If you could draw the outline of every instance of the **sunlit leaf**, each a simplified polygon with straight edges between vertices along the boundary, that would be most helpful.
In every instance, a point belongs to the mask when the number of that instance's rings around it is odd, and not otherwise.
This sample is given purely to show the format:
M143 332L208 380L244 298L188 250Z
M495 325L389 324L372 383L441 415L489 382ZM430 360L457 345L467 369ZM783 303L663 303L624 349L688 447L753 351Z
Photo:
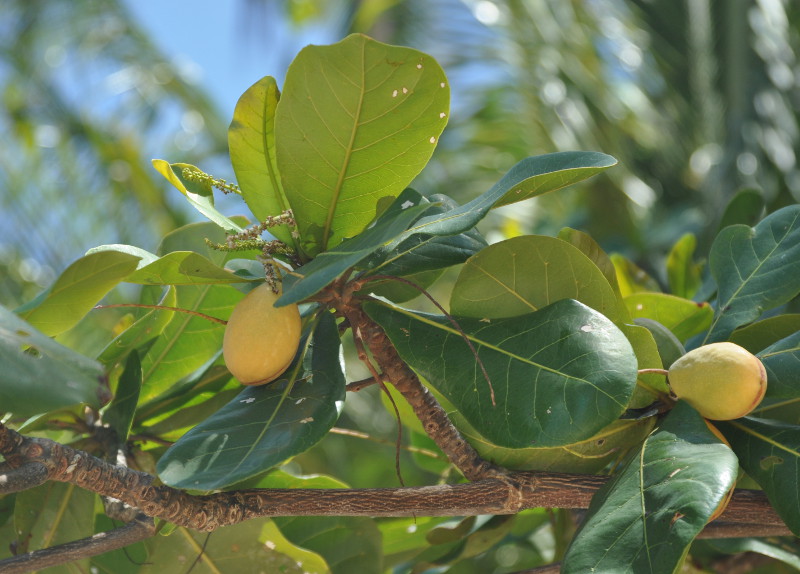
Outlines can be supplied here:
M657 282L646 272L630 260L618 253L614 253L609 256L616 270L617 280L622 297L626 297L632 294L642 292L660 292L661 290Z
M27 416L83 403L97 408L109 398L107 389L102 383L104 373L100 364L62 345L40 332L8 310L0 306L0 399L0 409L4 412L13 412L20 415Z
M280 95L274 78L266 76L247 89L237 102L228 132L228 142L231 161L242 196L257 220L263 221L269 216L275 216L290 208L282 187L275 157L275 137L274 133L275 111ZM283 225L270 228L269 233L290 246L294 243L290 229Z
M136 269L139 260L139 256L118 252L104 252L85 255L70 265L47 290L32 301L17 309L18 314L32 325L47 335L54 336L71 328L91 310L105 294Z
M516 316L533 312L560 299L575 299L614 320L619 318L618 299L600 269L577 248L563 240L546 236L531 235L517 237L496 243L484 249L466 262L452 290L450 303L452 314L477 318L499 318Z
M312 342L304 358L301 352L282 378L270 384L247 388L216 413L187 433L162 456L158 463L159 478L166 483L176 487L198 490L214 490L236 483L262 472L309 448L325 435L338 418L344 398L344 379L339 361L340 341L335 323L331 314L324 314L313 334ZM298 367L298 372L291 388L286 388Z
M722 230L713 243L709 257L709 267L718 287L714 321L702 343L726 340L736 328L756 320L763 312L789 301L800 292L800 205L792 205L781 209L771 214L752 228L745 225L733 225Z
M418 313L369 302L364 308L386 331L402 358L430 384L447 398L479 433L496 445L514 448L537 446L561 446L589 438L617 418L625 410L636 383L636 359L628 340L607 318L586 306L572 300L561 300L534 313L523 316L485 321L462 317L457 318L460 327L471 342L487 371L492 385L485 379L461 333L444 317ZM495 395L494 406L491 397L492 388Z
M589 572L624 572L673 574L684 558L687 547L703 528L735 482L738 469L737 459L733 452L714 435L700 415L681 401L664 420L660 427L645 440L640 449L633 451L610 481L594 496L588 512L570 545L562 565L563 574L583 574Z
M696 246L696 236L688 232L678 239L669 252L666 264L668 282L672 295L689 299L696 293L702 282L701 275L702 265L695 263L693 257Z
M376 215L379 200L396 197L426 165L448 120L449 108L449 86L443 71L432 57L412 49L383 44L362 35L351 35L339 43L329 46L307 46L297 55L289 68L275 118L276 156L285 192L296 217L304 251L310 255L316 255L361 232Z
M630 315L634 319L647 318L658 322L670 330L679 340L684 341L706 330L711 324L713 317L713 310L709 304L696 302L669 294L660 293L638 292L625 297L624 301Z
M800 491L797 487L800 476L800 426L770 420L746 417L732 421L716 423L731 444L738 457L742 467L763 489L776 511L795 535L800 534Z

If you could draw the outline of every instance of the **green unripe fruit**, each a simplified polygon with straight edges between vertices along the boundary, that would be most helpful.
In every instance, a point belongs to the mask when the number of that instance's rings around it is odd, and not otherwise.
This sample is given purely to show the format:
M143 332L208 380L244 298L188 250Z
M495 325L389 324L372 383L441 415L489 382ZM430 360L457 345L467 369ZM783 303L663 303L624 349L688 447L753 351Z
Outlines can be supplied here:
M293 360L299 344L301 332L301 319L297 305L293 304L281 307L273 307L280 294L273 293L272 287L265 283L249 292L235 307L226 326L223 343L223 355L229 371L244 385L259 385L273 381L286 370Z
M678 398L686 401L692 406L705 418L715 420L729 420L743 417L752 411L763 399L767 386L767 375L763 364L757 357L738 345L728 342L710 344L695 349L682 356L673 363L668 372L668 380L671 390Z

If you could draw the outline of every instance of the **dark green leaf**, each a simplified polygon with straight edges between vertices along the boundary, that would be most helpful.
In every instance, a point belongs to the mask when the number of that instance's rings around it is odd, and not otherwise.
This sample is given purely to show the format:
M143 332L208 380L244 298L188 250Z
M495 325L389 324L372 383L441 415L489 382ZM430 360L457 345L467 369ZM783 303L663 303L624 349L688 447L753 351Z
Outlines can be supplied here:
M758 353L758 355L765 367L768 379L766 398L800 398L800 384L798 384L800 377L800 330L798 332L777 342Z
M413 228L408 231L409 236L415 233L424 233L434 235L455 235L473 228L494 207L530 198L563 188L591 177L615 165L618 161L609 155L596 152L559 152L550 154L526 158L515 165L488 191L464 205L441 214L432 215L421 218Z
M228 142L231 161L243 198L258 221L263 221L269 216L275 216L291 208L282 187L275 157L275 112L280 95L275 79L267 76L252 85L238 100L228 132ZM294 244L290 229L285 226L276 226L268 231L289 246Z
M756 320L763 312L789 301L800 292L800 205L793 205L774 212L752 228L745 225L733 225L722 230L713 243L709 257L710 271L717 283L718 291L714 321L703 343L726 340L736 328Z
M718 230L720 231L726 227L733 225L741 224L752 226L758 222L764 212L765 203L762 191L751 189L744 189L737 192L730 201L726 207L719 224Z
M570 545L562 565L563 574L583 574L589 572L674 573L681 564L686 550L734 485L738 468L736 455L713 434L702 417L687 404L680 402L664 420L660 427L645 440L640 449L630 454L616 475L594 496L586 517Z
M296 270L301 277L292 281L284 281L284 292L276 302L277 307L299 302L317 293L347 270L356 265L384 245L402 233L424 212L430 207L429 203L419 203L423 200L417 192L407 189L397 197L390 207L378 219L375 224L356 236L341 243L331 250L321 253L313 260Z
M315 329L311 344L304 356L302 350L282 379L267 385L247 388L218 412L190 431L170 448L158 462L160 480L175 487L202 490L220 489L260 473L309 448L325 435L338 418L344 396L344 379L339 362L339 336L333 317L324 313Z
M463 316L491 319L509 317L530 313L560 299L572 298L598 311L613 320L619 319L618 299L602 272L588 257L570 243L549 236L529 235L517 237L496 243L484 249L465 263L452 290L450 304L452 313Z
M800 491L797 486L800 479L800 426L770 420L746 417L733 421L716 423L730 442L744 471L759 484L763 489L776 511L795 535L800 534Z
M636 383L636 359L630 344L617 327L601 314L573 300L561 300L529 315L486 321L462 317L457 318L460 327L472 343L487 370L495 393L496 405L492 404L490 388L462 335L446 317L415 313L377 303L365 304L365 310L384 328L403 359L453 404L479 433L496 445L514 448L537 446L561 446L587 439L617 418L625 410Z
M54 336L71 328L91 310L105 294L136 269L139 260L139 256L117 252L103 252L85 255L70 265L48 289L32 301L16 310L19 315L46 335Z
M767 318L738 329L731 334L729 341L738 344L754 354L800 330L800 314L783 314Z
M672 332L660 323L651 319L643 318L639 318L634 321L638 325L646 328L652 335L655 341L661 359L663 368L668 369L671 364L686 352L682 344Z
M114 398L103 413L103 420L115 431L120 442L124 443L127 439L136 409L142 382L142 371L138 353L134 351L129 354L123 371L119 379Z
M308 46L297 55L287 71L283 92L275 113L276 156L285 191L297 220L303 249L309 255L316 255L361 232L375 216L379 200L396 197L426 165L447 122L449 110L449 87L444 72L432 57L412 49L383 44L362 35L351 35L339 43L329 46Z
M94 361L67 348L40 332L8 310L0 306L0 411L28 416L82 403L98 408L109 396L108 390L102 383L104 375L102 367Z

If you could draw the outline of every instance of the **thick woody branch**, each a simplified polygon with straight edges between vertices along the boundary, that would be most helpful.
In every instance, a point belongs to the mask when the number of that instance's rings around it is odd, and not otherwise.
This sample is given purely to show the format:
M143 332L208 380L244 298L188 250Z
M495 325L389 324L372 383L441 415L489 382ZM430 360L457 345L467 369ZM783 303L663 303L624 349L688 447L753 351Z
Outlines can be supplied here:
M144 514L197 530L207 531L259 517L290 516L366 516L379 517L424 516L459 516L497 514L513 514L525 509L538 507L587 508L592 496L607 480L601 476L520 472L464 484L403 488L365 489L253 489L197 496L163 485L155 486L153 476L121 466L108 463L88 454L47 439L26 437L0 424L0 452L10 466L40 465L47 470L47 479L71 483L102 495L116 498L141 510ZM762 492L738 490L720 521L731 523L783 526ZM4 484L0 474L0 488Z

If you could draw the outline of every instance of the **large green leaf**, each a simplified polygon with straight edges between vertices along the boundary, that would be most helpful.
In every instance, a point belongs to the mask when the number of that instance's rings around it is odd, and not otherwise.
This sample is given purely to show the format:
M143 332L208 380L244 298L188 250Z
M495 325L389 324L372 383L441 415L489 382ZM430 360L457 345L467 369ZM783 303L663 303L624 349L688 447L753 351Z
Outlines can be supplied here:
M601 271L614 292L621 301L622 297L617 279L616 269L609 256L595 240L591 236L584 232L567 227L560 230L557 237L569 243L578 249L592 261Z
M638 292L624 297L624 302L631 317L635 319L644 318L656 321L668 328L680 341L685 341L691 337L705 331L711 324L713 317L713 311L709 303L700 303L669 294L646 292Z
M275 79L267 76L252 85L238 100L228 132L228 142L231 161L243 198L258 221L263 221L269 216L275 216L290 208L282 187L275 157L275 111L280 95ZM268 231L289 246L295 243L287 226L276 226Z
M637 362L630 343L610 320L583 304L566 298L525 316L486 321L463 317L457 318L460 327L471 342L487 371L495 394L495 405L491 404L491 389L461 333L444 317L417 313L377 303L365 304L365 310L384 328L403 359L451 402L477 431L494 444L511 448L561 446L587 439L612 422L624 411L636 384Z
M615 165L618 161L611 156L597 152L584 152L559 152L526 158L516 164L494 185L487 191L478 197L463 205L443 213L423 217L407 232L408 236L417 233L425 233L433 235L454 235L465 232L474 227L493 207L537 196L566 187L589 178Z
M795 535L800 535L800 491L797 486L800 479L800 426L769 420L746 417L733 421L717 423L719 427L731 444L744 471L761 486L778 514Z
M800 377L800 330L798 332L777 342L758 353L759 357L764 365L768 376L768 382L766 394L766 398L800 398L800 385L798 381Z
M32 301L17 309L17 313L32 325L47 335L55 336L71 328L91 310L105 294L136 269L140 256L118 252L104 252L85 255L67 267L49 288Z
M530 235L517 237L493 244L472 257L465 263L452 290L450 305L452 314L477 318L502 318L531 313L559 299L573 298L614 320L619 318L618 299L601 270L577 248L563 240L546 236Z
M128 355L125 367L119 379L114 398L102 414L103 422L108 424L116 433L121 444L126 443L137 405L142 382L141 364L138 353L134 351Z
M202 177L203 172L193 165L182 163L171 164L165 160L155 159L151 161L155 169L186 197L190 204L211 221L227 231L237 233L242 231L242 227L232 220L217 210L214 204L213 188L210 182Z
M0 412L13 412L24 417L82 403L98 408L108 397L108 391L102 383L104 375L102 367L94 361L62 345L40 332L8 310L0 305Z
M247 388L215 414L187 433L163 455L158 464L159 478L174 487L204 490L220 489L260 473L309 448L325 435L338 418L344 398L345 384L339 361L340 340L333 317L326 313L321 318L313 334L312 342L305 355L301 352L282 378L268 385Z
M430 207L430 203L422 202L422 196L410 189L405 189L371 227L356 236L341 243L328 251L321 253L311 261L298 269L284 281L284 292L276 302L277 307L302 301L318 292L346 271L368 257L377 250L405 231L411 223Z
M594 497L584 521L571 543L562 565L563 574L583 574L587 572L644 573L674 573L679 569L688 546L705 525L735 483L738 467L735 454L713 434L700 415L682 401L669 414L658 429L645 440L640 449L631 453L617 473Z
M766 318L736 330L731 334L729 341L738 344L754 354L777 342L782 339L800 331L800 313L788 313Z
M396 197L426 165L447 122L449 110L449 87L444 72L432 57L412 49L386 45L361 35L351 35L339 43L329 46L308 46L297 55L288 70L282 96L275 112L276 157L285 192L296 217L304 251L310 255L316 255L359 233L377 214L379 200Z
M781 209L771 214L752 228L745 225L733 225L722 230L713 243L709 257L709 267L718 287L714 320L702 343L726 340L736 328L756 320L763 312L789 301L800 292L800 205L792 205Z

